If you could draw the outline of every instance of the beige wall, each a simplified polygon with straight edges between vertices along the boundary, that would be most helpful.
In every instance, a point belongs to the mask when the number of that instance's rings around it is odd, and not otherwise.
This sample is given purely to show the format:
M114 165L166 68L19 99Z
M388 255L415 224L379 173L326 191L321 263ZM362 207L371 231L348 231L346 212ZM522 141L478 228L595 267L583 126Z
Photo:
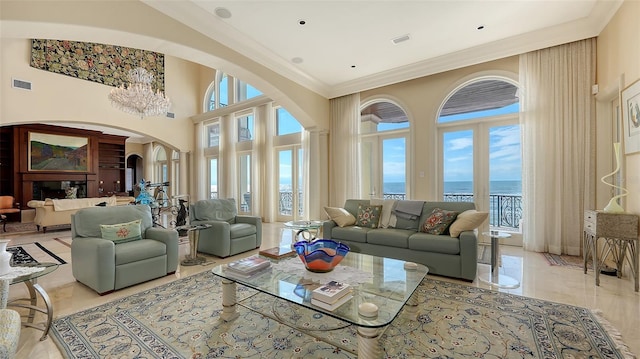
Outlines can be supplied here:
M166 94L172 101L171 112L176 113L176 118L156 117L141 119L133 115L125 113L113 107L107 97L112 87L59 74L36 69L29 66L30 50L30 41L26 39L2 39L0 46L2 65L0 72L1 102L0 111L0 125L33 123L72 122L95 124L116 128L147 135L174 148L186 151L193 151L193 124L189 117L200 111L198 88L191 84L198 82L200 66L187 61L167 56L165 60L166 74L165 82L167 90ZM11 88L12 78L28 81L32 83L32 91Z
M489 75L497 75L517 81L518 66L518 57L516 56L446 72L367 91L361 93L361 103L378 98L391 99L400 105L408 115L411 125L411 135L410 142L413 147L409 149L411 156L408 166L410 170L409 176L412 181L412 188L410 198L415 198L433 200L437 199L437 164L436 160L438 147L435 134L437 115L446 97L458 86L473 77ZM419 176L420 172L424 172L424 177Z
M598 49L597 56L597 79L600 89L614 91L621 90L640 79L640 42L637 37L640 32L640 1L625 1L611 21L599 35L597 45ZM629 190L629 194L625 201L624 208L629 212L640 214L640 152L621 156L624 160L625 182L623 186ZM610 118L599 118L599 125L606 126Z

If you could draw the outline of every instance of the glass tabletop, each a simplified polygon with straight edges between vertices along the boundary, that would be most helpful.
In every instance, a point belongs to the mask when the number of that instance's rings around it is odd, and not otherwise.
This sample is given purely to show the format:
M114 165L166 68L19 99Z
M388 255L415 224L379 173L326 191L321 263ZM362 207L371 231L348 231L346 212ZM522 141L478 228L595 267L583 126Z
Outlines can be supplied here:
M59 264L53 263L30 263L28 264L22 264L14 266L16 267L31 267L44 268L44 270L32 273L19 276L12 279L10 284L22 283L23 282L41 277L50 273L56 270L59 266Z
M312 221L289 221L284 223L284 226L288 228L299 229L316 229L321 228L324 222L322 221L314 220Z
M350 252L339 265L348 267L354 271L366 272L370 278L359 283L340 280L353 286L353 298L343 305L333 311L326 310L311 304L311 292L323 284L335 279L330 272L324 274L327 280L308 284L304 277L306 270L300 261L301 269L295 273L275 270L272 262L272 267L250 278L240 278L225 270L226 265L220 265L213 268L212 273L220 277L228 279L270 295L311 309L358 326L375 328L385 326L392 322L428 272L428 267L417 263L413 269L405 269L405 262L400 260L385 258ZM361 303L374 303L378 308L378 316L374 318L359 316L358 309ZM299 261L299 258L291 258L290 261Z

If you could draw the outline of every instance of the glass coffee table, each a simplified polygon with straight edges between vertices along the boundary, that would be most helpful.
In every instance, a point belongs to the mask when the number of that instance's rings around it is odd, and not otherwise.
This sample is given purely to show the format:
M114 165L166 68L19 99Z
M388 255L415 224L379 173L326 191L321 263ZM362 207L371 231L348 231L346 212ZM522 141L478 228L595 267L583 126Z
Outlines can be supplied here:
M21 283L26 285L29 292L29 298L20 298L12 300L7 303L7 307L16 307L30 309L26 321L22 323L23 326L35 328L43 331L40 341L46 340L51 326L53 315L53 307L49 297L45 290L37 282L38 278L42 277L49 274L57 269L59 265L55 263L34 263L32 264L25 264L17 265L17 267L44 268L39 271L18 276L10 280L10 285ZM34 323L35 313L37 311L43 313L47 316L47 321L43 324ZM44 302L44 308L38 306L38 293Z
M418 300L417 295L412 296L428 272L428 268L420 264L350 252L333 272L323 273L317 282L310 283L309 274L298 257L279 261L273 261L270 269L264 270L249 278L240 278L225 269L227 265L220 265L213 268L211 273L222 278L223 290L221 320L231 321L237 318L236 305L236 282L278 299L284 300L340 320L357 327L358 339L358 358L382 358L382 350L379 343L379 338L384 328L396 318L405 305L417 308ZM311 291L332 280L338 280L353 286L353 298L333 311L327 310L311 304ZM289 270L281 270L280 265L287 266ZM312 273L315 278L319 278L318 273ZM340 274L334 273L340 268ZM344 275L348 279L339 279Z

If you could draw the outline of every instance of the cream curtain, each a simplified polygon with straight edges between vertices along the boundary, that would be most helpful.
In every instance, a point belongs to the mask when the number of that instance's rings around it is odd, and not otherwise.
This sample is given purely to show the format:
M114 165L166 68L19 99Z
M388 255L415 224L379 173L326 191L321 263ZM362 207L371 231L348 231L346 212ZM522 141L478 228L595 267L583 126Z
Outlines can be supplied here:
M359 167L358 132L360 117L360 95L358 93L337 98L331 99L330 104L331 115L330 122L331 145L330 150L330 161L329 202L331 206L342 206L348 198L358 198L359 194Z
M524 248L531 251L575 255L581 254L583 214L585 209L594 208L595 132L595 100L590 90L595 81L595 59L596 43L594 38L580 41L524 54L520 56L521 115L523 159L523 232Z

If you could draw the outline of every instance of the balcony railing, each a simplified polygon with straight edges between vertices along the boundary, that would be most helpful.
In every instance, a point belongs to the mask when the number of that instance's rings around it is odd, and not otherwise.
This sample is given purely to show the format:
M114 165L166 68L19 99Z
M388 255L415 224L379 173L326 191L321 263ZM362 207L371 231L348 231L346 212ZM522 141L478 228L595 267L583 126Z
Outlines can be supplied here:
M494 227L514 230L518 230L520 226L520 222L522 218L522 195L502 194L491 194L489 200L489 219L490 227ZM474 202L474 198L472 194L466 193L446 193L444 196L444 201Z

